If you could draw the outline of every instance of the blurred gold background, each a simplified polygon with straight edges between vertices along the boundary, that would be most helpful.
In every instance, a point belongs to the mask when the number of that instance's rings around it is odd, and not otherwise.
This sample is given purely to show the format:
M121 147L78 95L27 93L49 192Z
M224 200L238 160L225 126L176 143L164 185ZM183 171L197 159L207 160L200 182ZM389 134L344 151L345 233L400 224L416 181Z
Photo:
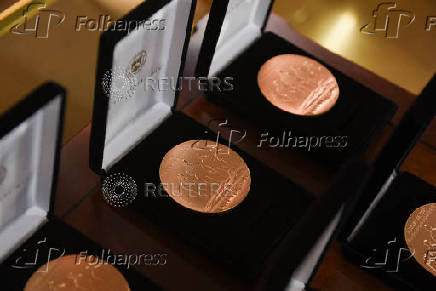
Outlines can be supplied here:
M406 26L409 19L405 17L401 18L399 24L399 38L386 38L382 32L373 35L360 32L360 28L373 20L373 10L383 1L371 0L367 1L355 0L276 0L272 11L285 18L293 28L330 50L356 63L415 94L419 93L436 69L436 25L432 26L430 31L426 31L426 21L428 16L436 16L436 2L431 0L408 0L396 1L396 10L403 10L416 17L410 25ZM57 27L51 28L48 39L38 39L33 35L18 35L7 32L0 38L0 67L2 71L0 78L1 97L0 102L0 113L7 109L44 81L53 80L65 86L68 91L66 126L64 141L68 140L90 122L93 102L95 70L98 42L100 32L83 31L75 31L76 17L81 16L98 19L100 14L110 14L112 19L117 19L143 1L135 0L59 0L50 5L50 9L62 11L66 16L65 22ZM198 0L195 22L207 13L212 0ZM0 0L0 11L9 6L13 0Z

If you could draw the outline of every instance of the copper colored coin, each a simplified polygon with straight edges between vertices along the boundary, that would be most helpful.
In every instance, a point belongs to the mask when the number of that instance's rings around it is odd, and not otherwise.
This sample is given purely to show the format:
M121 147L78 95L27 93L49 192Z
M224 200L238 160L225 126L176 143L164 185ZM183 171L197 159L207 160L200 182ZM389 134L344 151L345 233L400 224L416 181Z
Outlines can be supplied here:
M109 264L103 264L102 260L98 261L96 257L89 257L85 260L80 260L80 255L69 255L51 261L46 265L41 266L31 277L27 282L23 291L46 291L50 290L57 291L75 291L79 290L96 291L130 291L128 283L122 274L113 266Z
M202 213L218 213L226 211L233 208L242 202L247 195L250 189L250 173L249 169L242 158L234 151L228 147L212 141L200 140L201 141L190 140L176 146L171 149L164 157L161 163L159 171L162 186L169 196L184 207L189 208Z
M413 255L415 259L420 265L434 276L436 276L436 203L431 203L420 207L411 214L405 225L404 234L405 240L410 251Z
M258 85L262 93L270 103L282 110L296 115L309 116L318 115L328 111L335 105L339 95L339 88L335 78L328 69L316 61L302 55L290 54L284 54L273 57L263 65L258 73Z

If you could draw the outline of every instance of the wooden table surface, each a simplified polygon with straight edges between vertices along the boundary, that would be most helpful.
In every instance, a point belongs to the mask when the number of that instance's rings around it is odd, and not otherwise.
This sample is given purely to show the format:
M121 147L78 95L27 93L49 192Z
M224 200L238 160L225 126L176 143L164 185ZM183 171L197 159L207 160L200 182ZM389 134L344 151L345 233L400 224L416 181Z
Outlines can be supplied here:
M115 209L109 206L103 201L100 186L100 177L88 168L90 126L87 126L63 147L55 214L104 247L110 249L114 252L133 254L148 252L164 253L168 254L168 264L162 267L137 267L141 272L165 289L172 290L249 290L251 286L238 280L200 255L193 249L185 245L166 232L159 229L140 215L129 208ZM182 92L178 105L179 110L183 107L183 112L204 125L212 118L228 118L233 126L246 129L250 134L239 146L254 157L287 176L294 182L315 194L321 194L335 173L330 171L300 155L286 151L266 150L261 153L256 150L254 138L258 130L255 126L226 110L209 102L201 94L193 98L192 92ZM391 122L370 146L365 155L366 161L373 161L378 152L389 136L394 126L411 103L415 96L360 67L320 47L297 32L291 31L293 41L311 53L392 100L398 104L399 109ZM391 288L362 269L352 264L343 257L339 243L334 241L313 281L313 287L322 290L391 290ZM436 153L435 148L436 142L435 127L431 126L427 131L405 163L402 169L409 171L436 186Z
M248 290L249 287L228 276L224 271L214 266L193 250L177 241L170 235L158 229L148 221L144 220L142 216L128 209L117 210L112 208L103 202L100 187L100 177L93 173L88 166L88 150L90 127L84 129L63 148L62 154L60 179L55 209L56 215L62 217L70 224L106 248L122 253L155 252L168 254L168 265L162 268L143 268L139 270L163 287L170 290ZM342 256L339 243L334 242L314 279L313 286L321 290L338 290L343 287L347 290L391 290L391 288L362 269L352 264ZM434 167L436 160L435 151L424 144L418 144L404 165L403 169L411 172L436 185L436 175ZM168 275L173 279L168 281Z
M173 290L242 290L250 288L186 246L167 233L159 229L136 213L128 209L116 210L105 204L101 197L100 178L88 168L90 128L88 124L63 147L55 212L67 222L106 248L122 253L164 252L168 254L168 263L164 268L144 267L139 270L166 289ZM7 73L0 75L2 88L5 98L0 99L1 111L8 108L43 80L55 77L56 81L68 87L69 93L66 136L64 140L69 140L79 128L88 123L92 105L96 57L99 34L87 31L74 32L75 16L80 15L96 18L101 14L111 14L115 19L131 8L124 1L110 0L123 8L114 12L106 6L97 4L108 1L75 0L71 1L59 1L50 8L69 13L64 25L52 31L49 40L35 41L33 36L24 37L8 34L2 38L0 63ZM203 96L198 96L183 111L204 125L211 117L227 117L235 126L246 129L251 135L241 144L241 148L315 194L321 194L334 174L303 156L283 151L268 150L258 153L253 145L253 138L259 132L255 126L206 101ZM372 161L415 96L368 71L328 51L294 31L290 31L288 36L295 43L324 61L397 103L399 110L392 121L371 145L365 155L366 161ZM411 41L417 38L402 38L403 47L396 42L388 42L383 39L362 39L355 37L349 41L358 39L357 49L365 40L367 51L371 58L365 58L360 54L349 54L342 50L343 55L360 62L375 71L397 77L395 70L416 80L423 75L403 69L408 66L418 55L425 60L424 48L431 52L432 47L421 42ZM314 279L313 286L321 290L391 290L388 286L365 271L347 261L341 254L339 243L335 242L329 251ZM402 169L409 171L436 186L436 123L434 121L405 163ZM322 5L337 6L337 1L283 1L276 1L275 11L290 15L288 19L297 29L304 31L303 26L321 20L320 14L336 13L338 9L324 9ZM360 20L368 22L372 10L379 1L353 1L359 5L369 5L364 9L357 9L365 16ZM304 4L323 12L312 14L305 23L299 23L295 20L308 10L300 9ZM393 60L402 60L399 67L390 62L376 62L384 57ZM403 49L404 43L417 44L415 50ZM191 97L188 93L182 97L179 104L186 102ZM421 64L425 68L432 65L432 59ZM205 0L198 3L203 4L211 1ZM33 53L28 53L30 45ZM388 55L384 52L395 52Z

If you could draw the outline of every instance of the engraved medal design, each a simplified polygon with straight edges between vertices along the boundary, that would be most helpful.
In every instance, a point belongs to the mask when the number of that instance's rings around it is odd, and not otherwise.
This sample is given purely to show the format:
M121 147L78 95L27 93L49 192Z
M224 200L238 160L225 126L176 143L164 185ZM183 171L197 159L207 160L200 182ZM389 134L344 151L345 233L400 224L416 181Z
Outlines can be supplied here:
M218 213L226 211L235 207L241 203L249 193L251 180L250 171L242 158L234 151L228 147L217 143L213 141L199 140L190 140L178 145L173 148L164 156L159 169L160 179L163 187L170 197L183 206L204 213Z
M431 203L422 206L414 211L410 216L405 225L404 232L405 240L410 251L413 255L415 259L420 265L434 276L436 276L436 203Z
M339 95L339 88L335 78L328 69L316 61L302 55L290 54L283 54L274 57L267 61L261 68L258 74L258 85L265 98L275 106L282 110L293 114L305 116L312 116L321 114L328 111L335 105Z
M109 264L104 264L101 260L96 263L97 258L89 256L86 260L77 255L70 255L59 258L48 263L48 269L46 265L41 266L31 277L27 282L23 291L75 291L79 290L96 291L130 291L129 284L121 273L113 266Z

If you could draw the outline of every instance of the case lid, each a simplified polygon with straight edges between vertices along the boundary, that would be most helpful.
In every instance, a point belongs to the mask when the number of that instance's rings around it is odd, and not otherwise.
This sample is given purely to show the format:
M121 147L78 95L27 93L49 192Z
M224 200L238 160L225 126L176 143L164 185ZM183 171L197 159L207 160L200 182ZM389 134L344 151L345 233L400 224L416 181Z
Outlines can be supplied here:
M255 41L263 32L273 4L273 0L214 0L209 15L208 23L206 28L197 66L196 75L198 77L214 76L222 70Z
M341 240L351 240L354 234L358 231L374 208L387 191L391 183L395 178L400 167L413 149L426 129L430 124L436 114L436 73L428 83L421 93L406 112L393 132L390 138L378 155L374 165L374 172L369 183L358 202L351 218L340 237Z
M104 173L143 139L171 114L176 103L179 91L180 79L185 61L187 46L192 28L192 21L196 0L149 0L140 5L102 34L100 41L95 90L95 98L90 150L90 163L93 170L99 173Z
M327 191L315 205L308 212L295 228L283 239L270 258L265 272L261 278L256 290L305 290L309 287L311 280L331 242L336 236L336 235L349 215L359 194L364 187L370 175L371 167L365 164L353 161L343 167Z
M40 87L18 104L3 115L0 119L0 167L3 173L0 182L0 263L4 259L39 227L46 219L48 214L53 212L54 201L57 179L59 158L63 124L65 97L65 90L53 83L47 83Z

